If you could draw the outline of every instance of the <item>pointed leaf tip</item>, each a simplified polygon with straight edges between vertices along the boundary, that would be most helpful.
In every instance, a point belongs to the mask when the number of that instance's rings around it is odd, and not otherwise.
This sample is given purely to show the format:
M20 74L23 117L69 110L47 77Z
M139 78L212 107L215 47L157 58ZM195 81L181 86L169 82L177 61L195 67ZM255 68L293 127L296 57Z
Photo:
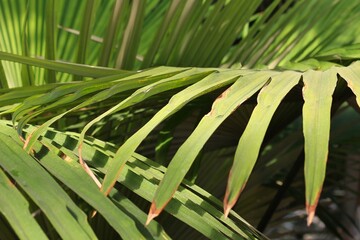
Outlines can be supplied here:
M157 209L156 210L156 206L154 202L151 205L148 215L147 222L146 220L145 226L146 226L156 217L160 214L161 210Z
M224 206L224 214L225 218L227 218L232 208L233 208L237 201L243 189L246 184L246 182L241 189L235 196L235 197L231 199L230 194L229 185L227 186L223 202ZM230 202L229 200L230 198ZM230 174L231 176L231 173Z
M318 204L321 192L322 187L317 195L314 203L313 204L309 204L307 201L306 206L306 211L308 216L307 219L307 226L310 226L313 221L315 214L316 209Z
M310 226L313 221L313 220L315 213L315 208L314 210L309 213L308 212L307 222L307 226Z
M307 226L310 226L313 221L315 214L315 209L316 211L317 204L315 205L310 205L312 206L307 205L306 211L308 215L307 220Z
M79 157L79 162L82 167L86 173L90 176L98 187L100 190L102 186L102 185L100 181L99 181L95 175L91 170L83 159L82 156L82 146L81 143L78 149Z
M226 189L226 190L223 202L224 208L224 215L225 219L227 218L229 213L231 209L231 205L230 207L228 203L228 198L229 192L228 194L228 189Z
M149 226L148 225L154 218L158 216L157 214L153 214L149 213L148 216L147 220L146 221L145 226Z
M225 220L227 218L231 209L231 206L230 206L226 204L225 206L224 204L224 214Z
M230 202L228 201L229 199L229 192L227 188L223 203L224 205L224 215L225 219L227 218L230 212L230 211L235 204L237 199L236 197L235 200Z

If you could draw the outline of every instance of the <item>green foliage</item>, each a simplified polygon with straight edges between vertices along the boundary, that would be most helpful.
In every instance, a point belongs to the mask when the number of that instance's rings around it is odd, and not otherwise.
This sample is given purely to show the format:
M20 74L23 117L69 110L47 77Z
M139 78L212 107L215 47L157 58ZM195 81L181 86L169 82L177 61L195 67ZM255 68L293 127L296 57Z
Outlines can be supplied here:
M244 0L189 0L185 1L99 0L0 0L0 192L0 238L13 239L55 238L74 239L183 239L187 238L232 239L267 239L255 226L270 237L278 237L284 222L296 224L305 221L299 211L306 205L309 226L316 215L315 226L321 220L326 226L326 231L343 238L360 236L352 210L344 209L344 199L359 197L358 189L346 184L359 184L358 176L353 176L352 168L357 168L360 124L359 118L360 92L359 32L360 6L353 0L250 1ZM300 230L293 228L284 234L285 239Z

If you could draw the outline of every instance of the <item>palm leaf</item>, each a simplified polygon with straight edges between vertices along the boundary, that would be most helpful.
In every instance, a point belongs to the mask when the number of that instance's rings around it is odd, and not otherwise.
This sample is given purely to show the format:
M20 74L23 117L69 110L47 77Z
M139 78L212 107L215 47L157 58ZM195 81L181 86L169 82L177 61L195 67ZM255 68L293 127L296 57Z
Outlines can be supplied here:
M305 145L305 179L307 188L306 189L306 201L308 216L308 223L309 225L312 221L319 197L325 176L325 171L328 152L328 146L330 127L330 114L333 90L334 92L337 80L336 76L336 72L331 69L323 73L318 73L311 71L304 74L304 84L303 93L304 97L303 118ZM319 93L319 88L321 88L321 93Z
M228 184L224 201L225 215L227 215L229 209L231 209L235 203L241 191L244 187L253 168L257 159L262 142L266 132L266 129L270 122L271 118L281 101L290 90L299 82L300 74L292 72L283 72L285 73L273 76L270 83L262 89L258 96L258 103L240 140L235 155L234 163L230 171L229 176ZM282 81L285 77L288 81Z
M28 209L29 205L26 199L22 195L14 186L11 179L8 178L2 170L0 170L1 184L1 193L3 196L7 196L7 198L0 198L1 203L0 205L2 214L6 217L8 221L16 229L14 229L18 236L23 239L30 239L34 238L39 239L46 239L46 236L30 213Z
M4 184L2 190L21 197L12 207L23 204L40 208L61 237L96 237L90 224L84 220L84 209L79 207L83 201L96 209L108 226L124 238L170 238L157 222L150 223L147 229L141 225L146 221L144 211L136 206L131 196L114 197L124 194L118 186L125 185L132 192L152 203L147 223L164 209L208 238L264 237L238 217L232 209L242 212L235 204L239 196L243 192L239 201L249 209L241 213L256 221L271 212L281 222L291 201L300 197L291 184L300 186L301 178L305 177L305 193L309 224L313 218L322 188L325 194L331 194L327 187L334 187L338 177L325 169L334 169L327 162L328 155L338 159L346 159L357 151L352 146L341 152L329 145L331 116L345 116L346 103L355 98L359 106L359 65L358 58L359 30L356 26L359 20L360 8L354 1L314 1L274 1L269 4L264 1L117 1L26 1L0 1L0 87L0 115L2 119L12 119L18 134L3 124L1 139L8 142L1 147L2 156L15 157L13 163L3 157L0 170L3 182L16 180L20 188L11 190ZM224 197L225 216L230 212L230 219L226 219L219 211L221 201L192 183L205 182L200 170L205 166L218 180L205 183L217 197ZM287 178L282 169L293 169L298 173L300 167L290 160L298 158L303 146L305 151L305 173L295 178ZM342 236L333 226L338 226L350 235L346 224L331 220L332 214L321 209L319 216L336 235ZM50 202L70 205L73 216L63 207L62 216L53 213L56 209L46 204L44 197L48 187L53 188ZM27 211L23 223L14 229L15 233L26 238L27 233L21 230L27 223L37 226ZM87 172L102 185L100 190L112 200L105 197L79 167L87 167L83 160L92 168ZM36 185L28 169L39 173L45 188ZM19 211L13 216L1 209L11 226L21 215ZM223 163L208 166L206 160L210 156L223 159ZM72 231L63 230L58 218L63 216ZM73 129L74 134L48 130L56 123L59 130ZM347 130L341 144L349 144L352 135ZM271 206L278 206L285 210L275 214ZM263 169L270 177L259 176L258 169ZM25 140L24 152L16 135ZM301 142L300 125L303 125L304 147ZM225 177L229 171L228 185L224 192ZM156 159L170 166L163 166L149 159ZM67 192L84 200L70 199ZM73 224L75 214L83 220ZM117 215L127 220L117 224ZM87 136L103 137L104 142ZM72 161L66 164L58 155ZM13 168L25 175L14 175ZM263 194L259 204L253 200ZM135 214L126 211L126 206L133 209ZM276 181L287 181L283 186L278 185ZM185 113L189 113L179 120L174 119ZM95 154L100 154L105 160L101 161ZM167 64L173 67L154 67ZM38 228L33 234L42 234ZM162 136L161 128L168 133ZM285 138L291 141L287 147ZM28 123L38 126L29 128ZM354 101L352 107L358 109ZM350 114L349 119L357 119Z
M124 216L121 209L117 209L113 204L98 191L96 185L87 180L89 177L75 160L77 157L77 151L76 144L78 140L78 135L73 133L64 134L53 131L45 133L41 141L36 144L34 149L37 157L41 159L41 164L59 180L96 208L113 226L123 238L140 238L135 235L141 233L140 237L148 238L154 236L158 233L159 226L156 227L157 230L150 235L145 235L154 228L151 225L149 230L144 229L140 230L135 229L128 231L134 223L134 217ZM210 238L215 237L223 238L222 233L233 238L237 238L240 236L260 236L258 232L252 228L242 219L237 216L237 221L242 222L240 228L230 219L225 220L221 213L217 208L221 202L215 198L210 197L211 201L205 204L203 198L192 192L192 189L202 193L203 196L208 198L209 194L195 186L190 186L184 185L181 190L182 194L178 193L174 204L170 205L166 210ZM155 191L157 183L162 177L165 168L139 155L135 155L132 159L126 166L118 181L134 191L141 196L148 200L151 200L151 192ZM110 159L114 156L116 149L111 145L104 146L105 143L95 139L84 141L83 150L84 159L89 159L88 163L94 166L100 171L106 173L108 170L104 167L104 159ZM4 121L1 128L3 132L11 133L12 129L6 126ZM143 213L140 226L145 223L146 214ZM211 213L203 220L204 210ZM163 232L157 236L163 238L167 234ZM63 159L57 156L61 152ZM33 128L27 129L25 130L30 132ZM110 196L117 196L112 192ZM194 202L189 205L188 200ZM201 203L204 206L196 205ZM103 149L108 149L104 153ZM228 227L223 227L224 223ZM122 206L122 202L118 203ZM191 210L195 209L195 213ZM153 226L157 226L155 222Z
M91 229L86 223L86 216L76 205L50 175L35 162L32 158L22 151L21 146L11 138L1 133L0 138L3 143L1 150L1 167L7 171L33 200L33 201L39 205L49 219L60 235L65 238L96 238L95 235ZM65 230L64 225L68 225L68 224L73 226L72 232ZM44 183L46 187L41 187L38 183L39 181ZM36 178L31 177L36 172ZM10 157L13 161L7 161ZM56 205L56 209L52 207Z

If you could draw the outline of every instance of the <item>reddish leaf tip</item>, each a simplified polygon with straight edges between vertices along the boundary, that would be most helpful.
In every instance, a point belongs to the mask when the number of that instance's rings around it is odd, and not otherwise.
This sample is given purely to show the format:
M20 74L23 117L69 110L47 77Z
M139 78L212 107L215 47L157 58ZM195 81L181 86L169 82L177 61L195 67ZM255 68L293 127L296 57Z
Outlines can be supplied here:
M86 173L90 176L98 187L100 190L102 186L102 185L100 181L99 181L95 175L91 170L83 159L81 155L81 151L79 147L79 162L82 167Z
M158 216L158 214L150 214L149 212L148 217L146 221L145 226L149 226L148 225L154 218Z
M156 206L154 202L151 205L148 216L147 220L145 224L146 227L153 219L159 215L161 211L160 209L156 209Z
M229 214L232 207L226 204L225 206L224 204L224 214L225 220L227 218Z
M307 201L306 206L306 211L308 215L307 220L307 226L310 226L313 221L313 219L315 215L315 211L317 207L320 196L321 190L320 190L317 195L314 203L311 206Z
M235 196L229 196L231 195L230 192L231 187L230 180L232 176L232 173L233 169L231 169L229 174L227 188L226 186L226 190L223 202L224 206L224 214L225 218L227 218L229 214L231 209L233 208L237 201L245 186L247 182L247 179L245 182L242 186L240 190L240 191L237 192ZM230 198L230 202L229 200Z
M315 213L315 209L313 212L312 210L309 214L308 212L307 222L307 226L310 226L313 221L313 220Z
M228 190L227 188L225 195L223 203L224 203L224 215L225 219L227 218L230 212L230 211L234 205L236 201L236 198L235 201L229 202L228 203L229 198L228 200L229 194Z
M318 205L307 205L306 209L307 215L308 213L307 222L307 226L310 226L313 221L315 214L316 206Z
M237 201L245 185L244 185L234 198L229 202L230 191L229 190L229 184L226 189L224 200L223 202L224 206L224 214L225 218L227 218L229 214L231 209L233 208Z

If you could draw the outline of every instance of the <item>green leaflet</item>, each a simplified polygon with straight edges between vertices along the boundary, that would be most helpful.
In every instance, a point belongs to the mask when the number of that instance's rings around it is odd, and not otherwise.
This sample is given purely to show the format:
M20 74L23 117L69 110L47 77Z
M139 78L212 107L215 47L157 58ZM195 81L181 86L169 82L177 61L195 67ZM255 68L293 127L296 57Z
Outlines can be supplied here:
M237 239L239 236L255 236L259 237L259 233L253 229L242 219L236 216L239 221L235 223L230 219L225 219L222 214L218 209L220 206L220 201L196 185L189 184L180 187L174 197L175 200L170 202L165 210L190 226L194 228L209 238L223 238L220 232L233 239ZM126 164L117 181L120 182L140 196L149 201L151 200L159 182L163 177L163 172L166 168L158 164L135 153ZM103 142L94 139L85 141L83 147L83 155L85 159L89 159L88 163L94 166L103 173L108 173L110 164L104 166L104 159L108 159L111 161L116 151L116 149L104 144ZM106 152L99 153L103 149L107 149ZM148 225L151 226L152 222Z
M56 37L57 17L56 10L57 4L56 0L50 0L46 1L46 51L45 53L46 59L52 60L56 60L56 43L55 39ZM45 79L44 80L48 83L55 83L56 81L56 75L55 71L49 70L47 70Z
M121 25L125 18L125 12L127 5L128 2L121 0L116 0L114 4L113 9L112 15L109 21L104 38L104 39L98 62L98 65L103 66L108 66L109 63L111 59L111 54L114 47L114 43L116 39L116 35L118 32Z
M356 100L359 107L360 105L360 62L358 61L356 62L355 62L348 67L345 67L337 68L337 70L341 77L342 77L347 81L348 85L348 86L353 92L356 96Z
M222 122L246 100L252 96L257 91L268 81L270 77L277 74L276 72L258 72L241 77L219 97L215 101L211 110L207 115L205 115L191 135L179 149L169 165L167 171L156 192L149 214L149 219L156 217L162 210L169 201L180 184L198 154L206 142Z
M110 194L112 201L105 197L77 162L76 150L74 146L74 153L70 150L59 145L71 146L72 142L74 136L56 132L48 131L50 138L46 137L42 137L40 143L38 140L33 148L40 153L36 155L40 164L62 183L72 190L98 211L119 234L124 239L169 239L166 233L157 222L146 228L144 226L146 219L146 214L125 197L121 196L116 190ZM0 122L0 128L3 133L16 137L11 127L4 122ZM97 150L87 144L86 150L92 151L90 154ZM86 158L89 154L88 151L83 151ZM25 130L27 131L33 130L34 126ZM114 206L113 202L117 203ZM58 155L62 156L61 159Z
M174 72L174 75L169 76L161 76L160 74L158 81L151 82L151 83L142 87L137 90L127 98L122 101L111 108L88 123L81 132L80 143L81 144L86 133L86 132L91 126L105 117L111 114L141 102L149 98L154 95L173 89L189 85L195 82L199 79L211 73L214 70L207 70L203 71L196 68L192 69L184 69L184 71Z
M168 29L171 22L174 17L174 13L183 5L180 4L185 3L178 0L174 0L169 7L163 20L160 27L159 27L155 36L153 39L151 44L152 48L149 49L144 58L142 65L143 68L149 67L152 62L154 61L155 55L157 52L164 37L166 30Z
M85 8L83 14L82 22L78 44L76 60L77 63L81 64L85 63L86 54L87 52L87 48L89 41L93 25L95 20L95 16L96 12L98 9L99 0L87 0ZM76 76L75 74L74 80L82 80L82 76Z
M7 80L4 69L2 62L0 60L0 89L5 89L9 88Z
M45 152L38 157L40 164L44 166L49 172L64 184L71 189L98 211L119 234L124 239L132 240L133 239L152 239L152 237L148 230L144 227L143 223L137 221L113 204L109 199L105 197L78 163L68 158L65 161L56 155L57 149L53 146L52 146L50 141L43 141L42 144L37 143L34 147L36 151ZM50 150L47 152L41 149L42 147L41 144Z
M66 85L55 89L49 94L45 96L41 95L35 96L31 98L18 108L13 115L13 119L16 120L17 118L22 117L18 124L18 132L21 132L24 125L32 118L48 110L55 108L59 106L73 103L76 100L83 96L96 93L95 95L82 102L76 106L50 119L40 126L39 129L34 132L25 149L29 150L40 135L52 124L70 112L77 110L81 108L104 100L118 93L141 87L141 86L155 82L160 78L171 76L183 70L183 69L164 68L160 67L127 76L117 75L91 81L91 82ZM36 108L40 108L38 111L32 112ZM21 116L28 114L25 118ZM43 104L45 107L41 108Z
M296 72L286 71L271 78L271 82L261 90L258 96L258 103L253 112L245 130L241 137L235 153L234 162L229 174L229 177L224 202L225 215L227 216L230 210L235 204L251 173L256 161L268 126L277 108L284 97L300 80L301 74Z
M41 86L21 87L13 89L0 89L0 106L5 106L10 105L14 103L18 103L22 102L28 97L35 95L44 93L49 91L59 86L61 84L49 84Z
M126 29L124 33L123 39L120 50L117 57L116 64L116 68L127 69L132 69L135 64L136 56L140 42L141 35L144 16L146 4L146 0L133 0L132 3L130 16L128 22Z
M331 49L327 51L321 52L314 57L317 59L324 60L328 60L332 61L336 60L340 61L347 60L359 59L360 57L360 44L358 43L359 44L355 44L334 49Z
M197 186L184 184L174 196L175 200L169 203L166 210L177 218L203 234L209 238L223 239L224 235L229 238L234 239L240 239L248 237L254 237L262 239L267 239L253 228L235 213L230 214L238 220L235 222L229 218L225 219L221 211L217 210L221 207L221 202L213 196ZM78 134L72 133L63 133L52 130L48 130L46 134L41 139L41 143L50 149L49 155L47 159L39 158L43 165L51 172L62 182L74 190L87 201L91 204L90 194L95 194L96 185L95 187L92 182L83 181L88 177L74 160L76 159ZM163 177L163 172L166 168L137 154L134 154L127 163L118 181L150 202L155 191L158 183ZM104 173L108 171L107 166L104 167L106 161L111 160L116 151L116 147L96 139L89 139L84 141L83 146L83 156L91 166ZM160 239L168 239L165 232L160 231L156 222L151 222L147 227L152 233L154 237L158 235ZM3 125L9 121L0 122L1 130L7 134L13 133L13 128ZM53 155L60 150L67 156L66 162ZM92 203L94 207L105 203L99 196L98 203ZM99 212L105 215L104 209L109 207L104 206L100 206ZM34 127L29 127L24 130L28 132L33 131ZM145 221L145 214L141 219L142 225ZM113 191L108 195L112 198L114 196ZM116 195L116 200L120 197Z
M27 122L42 124L33 134L27 146L27 151L36 146L51 124L58 120L60 128L81 130L85 125L79 143L89 147L84 139L88 128L96 125L97 130L92 133L106 135L110 132L108 141L121 141L133 133L128 129L138 129L142 127L136 119L117 117L131 107L137 114L137 118L146 118L156 110L146 102L149 96L163 103L180 86L192 86L176 95L166 107L161 110L120 148L112 161L106 167L110 169L103 185L109 191L119 175L129 187L151 200L162 174L156 172L156 179L137 169L141 165L132 163L135 149L143 141L153 140L159 124L188 104L195 98L235 82L245 71L230 73L228 69L204 70L204 76L188 76L173 85L162 80L175 76L154 76L145 80L127 78L126 83L118 79L141 74L96 66L116 66L131 69L148 68L159 65L196 67L207 66L235 68L239 66L271 69L279 66L288 69L306 71L310 68L324 71L335 65L331 62L317 61L323 59L336 62L346 66L352 61L359 58L359 27L360 5L354 0L312 0L302 1L290 0L260 1L233 0L171 1L113 0L109 1L89 0L40 0L32 1L17 0L3 1L0 5L0 87L18 87L25 83L33 86L12 91L0 90L0 114L2 119L8 119L11 112L20 134ZM322 72L307 71L304 93L308 93L304 107L304 124L305 144L308 149L307 163L312 164L306 175L310 198L315 199L325 167L324 162L328 136L326 112L331 104L328 91L322 99L322 88L315 84L331 85L336 71L348 84L360 103L360 75L359 62L346 67L341 67ZM256 160L260 146L270 120L275 121L278 115L273 116L277 102L268 107L261 107L260 98L272 96L267 92L276 77L259 94L259 103L239 144L235 157L233 174L229 180L229 192L230 202L235 202L237 194L243 186ZM205 209L200 200L190 200L201 207L186 205L188 185L175 192L175 184L172 189L176 200L170 203L172 214L177 215L176 203L186 209L178 215L189 225L193 225L208 238L237 237L224 226L226 220L218 216L219 212ZM207 137L195 132L187 148L179 150L179 156L175 160L180 162L181 153L188 157L184 163L184 172L192 165L191 144L199 135L203 144L195 145L194 155L204 146ZM48 85L41 87L37 85L58 81L69 81L71 75L84 76L84 84L72 83L66 86ZM287 85L274 96L279 102L292 82L285 76L282 84ZM146 176L152 185L147 189L136 189ZM115 123L121 125L117 130L124 132L120 140L111 131ZM317 103L320 117L309 114ZM215 106L220 112L219 119L224 118L220 113L230 106ZM206 77L208 81L203 81L207 71L220 71ZM318 157L312 149L318 143L317 148L322 156ZM312 171L319 172L318 179L312 180ZM131 183L124 177L125 171L135 183ZM96 116L92 122L86 122L90 116ZM173 170L177 177L184 173ZM206 120L207 124L223 124ZM69 63L76 59L83 64ZM75 160L77 151L75 145L73 153ZM297 98L296 102L302 105L302 99ZM345 147L340 150L345 153L349 150ZM314 82L311 78L324 78ZM87 82L90 77L99 79ZM206 210L203 219L201 208ZM131 89L138 90L131 96ZM345 96L339 91L340 100ZM329 73L331 81L325 79ZM235 179L241 175L241 182ZM181 183L181 177L174 182ZM104 79L105 75L114 79ZM116 150L112 149L111 158ZM251 203L248 211L253 210ZM29 156L26 160L34 160ZM124 172L120 172L123 165Z
M229 84L242 74L249 73L246 71L233 70L235 71L228 71L216 73L213 73L182 91L172 97L167 105L163 108L145 125L136 133L129 138L118 150L111 164L110 170L106 176L103 183L102 189L105 193L110 191L120 173L123 166L139 145L154 128L165 119L179 110L183 106L192 100L206 93Z
M27 0L26 3L26 11L24 16L23 17L23 25L21 34L22 46L22 55L25 56L30 56L29 45L29 37L28 39L29 33L29 14L30 2ZM21 69L21 76L22 86L30 86L35 85L34 72L32 67L24 64Z
M48 239L29 211L29 205L27 201L18 190L16 186L12 182L5 174L0 167L0 211L5 217L13 228L17 235L21 239Z
M303 108L303 129L305 141L304 149L305 153L305 164L304 168L306 191L306 208L308 215L308 226L312 221L321 191L325 176L327 157L328 159L328 148L330 128L330 114L332 99L332 95L336 86L337 80L337 71L333 68L324 72L311 70L304 73L303 78L304 85L303 90L303 97L305 102Z
M14 179L39 207L44 213L62 238L67 239L96 239L96 237L86 220L86 216L75 204L55 180L31 157L24 151L20 145L11 138L0 132L0 140L2 144L0 148L0 166L14 178ZM72 226L70 232L66 226Z
M31 66L35 66L52 70L62 72L79 75L79 76L94 77L103 77L118 74L128 73L129 71L120 70L116 69L102 67L92 66L81 64L77 64L68 62L64 62L49 60L33 58L14 54L0 51L0 60L16 62L24 64Z

